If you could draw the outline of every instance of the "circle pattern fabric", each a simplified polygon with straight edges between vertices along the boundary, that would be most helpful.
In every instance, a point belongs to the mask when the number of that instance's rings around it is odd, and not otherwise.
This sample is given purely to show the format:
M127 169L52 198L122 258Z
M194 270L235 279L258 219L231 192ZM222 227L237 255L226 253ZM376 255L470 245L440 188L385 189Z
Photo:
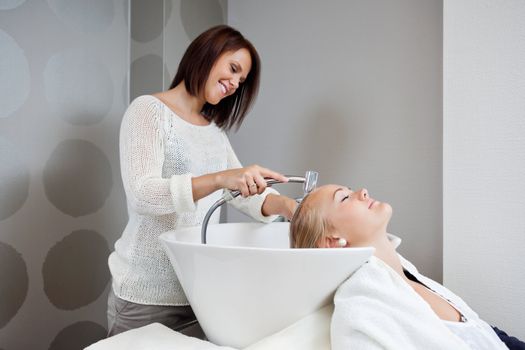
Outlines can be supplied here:
M180 19L187 35L190 40L194 39L203 32L213 26L223 24L225 23L222 7L218 0L182 0L180 10Z
M108 29L113 21L115 12L113 2L108 0L48 0L48 5L62 22L71 28L83 33L92 34L102 33Z
M28 61L24 52L17 43L14 38L2 30L0 30L0 46L1 50L0 59L0 96L3 96L0 100L0 118L9 117L23 105L29 95L30 89L30 74Z
M113 103L113 83L109 71L105 65L92 59L88 53L81 50L69 50L54 55L49 60L44 71L44 83L46 99L57 116L74 125L91 125L99 122L104 119L110 110Z
M0 10L10 10L15 8L19 6L25 2L25 0L0 0Z
M22 305L27 295L28 289L28 275L25 261L20 253L16 251L13 247L0 241L0 282L0 312L0 329L2 329L16 314Z
M113 184L110 162L101 150L90 141L78 140L63 140L56 148L51 155L45 166L43 174L43 181L46 195L49 200L57 209L70 216L77 217L93 213L101 208L110 194Z
M44 284L44 290L51 303L61 310L73 310L89 304L94 301L102 294L110 279L109 270L107 264L107 260L110 253L106 240L98 232L87 230L77 230L68 235L49 250L42 269Z
M136 41L144 43L151 41L160 36L171 14L172 1L156 0L150 0L146 1L140 0L132 0L131 13L131 19L132 23L147 23L150 25L142 26L137 25L131 26L131 37Z
M28 168L22 160L23 158L12 143L1 137L0 138L0 162L3 166L0 166L0 221L9 218L21 208L28 198L30 177Z
M82 321L73 324L65 328L59 332L50 345L49 350L61 350L82 349L106 337L106 329L99 324L89 321Z

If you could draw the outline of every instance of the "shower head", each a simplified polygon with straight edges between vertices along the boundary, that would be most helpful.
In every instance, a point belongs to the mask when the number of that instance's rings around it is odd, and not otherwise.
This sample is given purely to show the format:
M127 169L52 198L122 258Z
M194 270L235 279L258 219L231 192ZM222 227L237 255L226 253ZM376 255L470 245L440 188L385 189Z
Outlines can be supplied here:
M318 172L309 170L305 172L305 177L294 176L286 175L288 179L288 183L303 183L303 189L304 193L302 198L296 198L297 203L301 202L304 197L315 189L317 185L318 177ZM201 242L206 245L206 233L209 220L214 211L219 207L225 203L240 195L242 193L238 190L232 191L225 189L222 198L213 204L206 214L203 220L202 228L201 233ZM269 178L265 178L267 185L269 186L281 182L274 179Z
M307 171L305 175L305 178L303 186L304 194L305 195L309 194L312 191L316 188L317 184L318 176L318 172L314 171Z

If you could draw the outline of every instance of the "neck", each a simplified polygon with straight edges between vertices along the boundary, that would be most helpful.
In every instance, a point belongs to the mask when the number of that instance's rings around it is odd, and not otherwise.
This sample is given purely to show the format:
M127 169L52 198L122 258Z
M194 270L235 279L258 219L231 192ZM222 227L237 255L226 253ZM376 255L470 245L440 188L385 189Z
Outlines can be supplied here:
M388 238L385 230L379 234L375 240L371 244L376 250L374 255L382 260L401 276L402 278L406 279L401 262L395 248Z
M199 115L205 103L205 101L199 97L193 96L187 91L183 80L174 88L166 92L170 100L170 104L176 106L183 115Z

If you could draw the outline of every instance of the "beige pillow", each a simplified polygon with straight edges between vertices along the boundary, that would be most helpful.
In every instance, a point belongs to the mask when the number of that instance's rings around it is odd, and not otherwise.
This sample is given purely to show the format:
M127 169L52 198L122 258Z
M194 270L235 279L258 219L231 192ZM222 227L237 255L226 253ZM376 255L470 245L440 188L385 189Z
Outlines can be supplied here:
M195 338L189 337L173 330L159 323L154 323L146 326L124 332L98 342L89 346L84 350L172 350L176 349L193 350L234 350L234 348L218 346L206 341Z
M209 342L186 336L158 323L154 323L146 326L128 331L100 341L89 346L84 350L171 350L175 349L194 350L236 350L229 347L218 346ZM330 350L330 324L333 311L333 305L328 305L294 323L286 328L249 346L243 350Z

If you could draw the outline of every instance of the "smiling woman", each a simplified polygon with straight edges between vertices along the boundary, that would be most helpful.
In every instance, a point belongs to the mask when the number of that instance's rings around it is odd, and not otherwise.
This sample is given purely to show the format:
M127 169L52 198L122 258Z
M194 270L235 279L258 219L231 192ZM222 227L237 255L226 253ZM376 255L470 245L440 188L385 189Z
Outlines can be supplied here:
M230 202L236 207L259 221L270 222L280 215L290 218L296 206L295 201L267 188L265 177L287 182L287 178L276 172L257 165L242 167L231 146L225 131L240 126L255 98L259 87L260 61L257 52L251 43L233 28L223 25L206 30L192 42L182 58L176 75L169 90L136 98L130 105L123 118L120 133L121 171L128 204L129 222L108 261L112 277L112 287L108 300L108 323L109 335L157 322L190 335L202 336L193 312L177 278L158 240L159 234L184 226L199 226L211 205L220 198L222 189L237 190L243 195ZM209 222L217 224L219 216L215 215Z
M208 122L213 121L221 128L239 127L250 108L257 94L259 86L261 61L255 47L236 30L224 25L214 27L203 33L192 42L181 60L178 70L169 90L156 95L180 112L182 118L204 119ZM180 101L188 95L195 97L197 104L188 106L187 101Z
M236 51L227 52L220 56L210 72L210 76L206 84L204 93L206 99L210 104L215 105L220 102L223 98L234 94L239 87L239 85L245 82L247 75L251 68L250 52L246 49L243 48Z
M354 348L365 349L461 349L482 350L505 349L525 349L524 343L487 324L459 297L443 286L419 273L415 266L395 251L401 239L387 233L387 226L392 215L392 208L389 204L372 199L366 189L355 191L343 186L327 185L318 188L304 198L291 220L290 229L291 246L295 248L343 248L371 246L375 248L375 256L340 286L334 298L335 307L331 327L331 342L333 350Z

